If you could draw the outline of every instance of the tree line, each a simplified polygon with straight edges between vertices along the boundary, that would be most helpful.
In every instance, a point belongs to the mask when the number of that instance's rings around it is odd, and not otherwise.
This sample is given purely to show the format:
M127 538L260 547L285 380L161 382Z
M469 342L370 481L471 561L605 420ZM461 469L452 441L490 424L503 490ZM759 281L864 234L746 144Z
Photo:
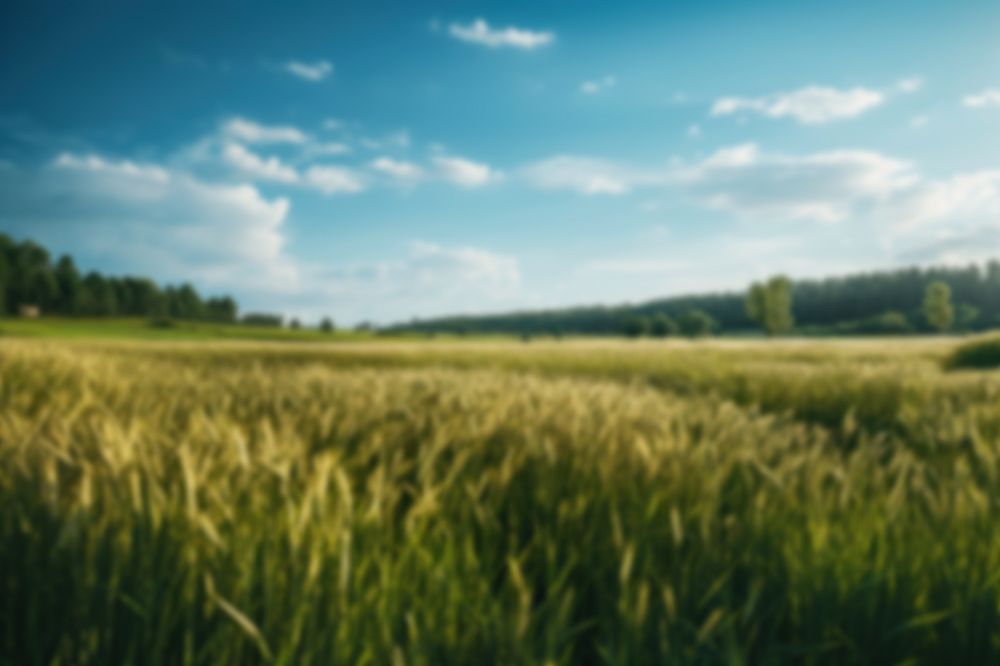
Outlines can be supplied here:
M748 333L759 329L778 333L793 329L803 335L863 335L921 333L941 330L976 331L1000 326L1000 261L993 260L982 266L910 268L812 280L792 280L783 276L751 286L747 291L674 297L633 305L583 307L479 316L455 316L422 321L414 320L390 328L396 331L463 334L502 333L522 335L625 335L629 336L702 335L713 333ZM927 316L926 299L931 284L935 293L946 287L951 315L944 328Z
M48 315L104 317L115 316L136 316L196 321L236 322L239 306L231 296L221 296L204 299L191 284L159 286L149 278L128 276L120 277L107 276L95 271L81 273L70 255L63 255L53 262L47 249L31 240L18 242L0 233L0 314L17 315L29 308Z

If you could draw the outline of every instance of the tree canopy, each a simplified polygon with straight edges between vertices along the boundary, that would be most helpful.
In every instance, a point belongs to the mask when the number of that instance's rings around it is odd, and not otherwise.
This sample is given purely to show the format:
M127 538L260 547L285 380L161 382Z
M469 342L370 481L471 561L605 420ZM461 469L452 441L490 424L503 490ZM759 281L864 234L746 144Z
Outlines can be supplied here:
M790 331L795 323L792 313L791 281L786 276L776 276L765 282L756 282L752 284L748 292L746 302L747 313L750 318L761 326L768 335L778 335Z
M935 330L941 332L950 329L954 322L955 316L955 311L951 301L951 289L946 283L939 281L934 281L927 286L923 303L923 310L926 321Z
M185 320L209 320L219 322L235 322L238 310L237 302L230 295L204 299L191 284L161 287L149 278L132 276L116 277L92 271L82 275L71 256L63 255L53 262L47 249L30 240L18 242L0 233L0 314L17 314L22 306L36 306L45 314L65 316L88 316L92 317L131 316L166 317Z

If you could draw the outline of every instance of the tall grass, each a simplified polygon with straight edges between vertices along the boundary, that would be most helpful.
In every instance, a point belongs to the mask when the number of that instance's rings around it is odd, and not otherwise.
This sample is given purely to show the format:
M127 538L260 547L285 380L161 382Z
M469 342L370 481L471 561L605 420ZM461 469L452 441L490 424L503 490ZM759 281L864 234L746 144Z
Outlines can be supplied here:
M946 375L937 369L938 350L745 347L521 346L308 349L253 346L67 345L22 342L0 347L0 664L386 664L993 663L1000 655L1000 533L996 532L1000 382L988 375Z

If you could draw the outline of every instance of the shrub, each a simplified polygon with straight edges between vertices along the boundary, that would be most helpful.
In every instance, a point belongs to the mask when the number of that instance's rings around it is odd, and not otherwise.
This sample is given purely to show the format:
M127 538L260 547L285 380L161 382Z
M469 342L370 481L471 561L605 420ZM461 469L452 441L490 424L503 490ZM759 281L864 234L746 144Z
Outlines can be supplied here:
M653 336L658 337L665 337L677 334L678 330L677 324L669 317L661 312L652 317L651 322L651 331Z
M710 335L716 326L715 320L703 310L693 309L684 313L680 318L678 322L681 333L686 336L691 337L700 337Z
M150 328L159 329L171 329L176 327L175 321L166 317L157 317L149 320L148 324Z
M629 318L624 322L623 329L624 334L629 337L640 337L650 334L651 326L650 320L646 317L634 316Z
M1000 337L982 338L959 345L945 360L944 364L947 369L987 369L1000 367Z
M241 318L242 323L246 325L253 326L273 327L280 328L283 324L283 318L281 315L265 313L248 313Z

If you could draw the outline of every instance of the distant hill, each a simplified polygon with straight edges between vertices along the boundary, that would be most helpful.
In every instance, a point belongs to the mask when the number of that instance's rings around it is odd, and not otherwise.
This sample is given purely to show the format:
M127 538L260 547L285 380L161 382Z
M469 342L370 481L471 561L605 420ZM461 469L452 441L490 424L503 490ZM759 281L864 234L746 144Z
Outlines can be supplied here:
M1000 261L993 260L984 265L953 267L907 268L826 278L793 281L793 311L799 333L827 334L900 333L927 330L920 311L925 288L931 281L940 280L952 287L952 300L958 311L957 328L968 330L979 330L1000 325ZM390 331L469 334L496 333L527 335L618 335L631 317L663 314L676 319L691 310L702 310L715 319L721 333L753 332L757 328L745 312L743 291L669 297L636 304L603 306L588 306L486 315L460 315L408 322L388 327Z

